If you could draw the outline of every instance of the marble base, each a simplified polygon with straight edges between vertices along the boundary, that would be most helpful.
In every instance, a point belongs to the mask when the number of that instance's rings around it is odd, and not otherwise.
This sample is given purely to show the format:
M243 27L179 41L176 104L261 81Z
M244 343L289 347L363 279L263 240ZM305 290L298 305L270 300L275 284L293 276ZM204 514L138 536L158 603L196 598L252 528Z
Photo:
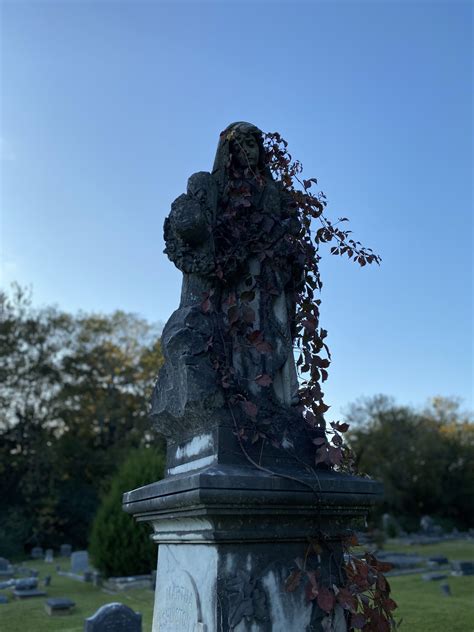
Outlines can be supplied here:
M124 495L124 509L138 520L150 522L153 527L153 538L159 546L153 632L322 632L322 621L326 615L314 602L306 603L304 583L294 592L285 591L285 581L296 566L295 559L304 557L310 536L320 540L323 533L325 544L318 559L314 557L324 585L343 584L344 578L340 570L343 554L342 541L353 529L363 527L368 508L381 498L381 485L374 481L325 471L319 472L316 486L314 476L284 468L284 477L247 466L214 463L200 469L172 476ZM343 611L337 613L336 631L342 632L346 629Z

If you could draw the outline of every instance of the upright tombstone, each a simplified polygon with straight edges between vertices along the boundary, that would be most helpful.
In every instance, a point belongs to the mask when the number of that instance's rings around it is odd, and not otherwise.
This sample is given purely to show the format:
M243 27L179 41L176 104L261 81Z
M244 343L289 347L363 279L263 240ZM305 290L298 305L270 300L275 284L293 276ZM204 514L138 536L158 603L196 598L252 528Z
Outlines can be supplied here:
M381 497L381 485L371 480L338 473L324 466L315 471L315 447L324 439L324 421L321 417L311 427L303 417L293 352L295 333L295 296L303 274L298 239L302 227L287 193L266 167L261 130L246 122L230 125L221 135L212 173L200 172L190 176L186 193L175 199L164 228L167 255L183 273L181 301L162 332L162 346L165 359L152 399L152 417L157 428L167 439L166 479L123 494L123 508L138 520L151 523L159 550L152 632L245 632L322 631L328 619L315 600L307 602L303 584L295 591L285 591L285 581L296 567L295 560L306 556L310 538L322 543L318 554L311 555L321 587L343 583L343 541L353 529L363 527L368 509ZM347 629L342 609L337 607L331 625L339 632Z
M54 553L53 549L47 549L45 553L45 556L44 561L47 563L53 563L54 559Z
M136 613L129 607L120 603L115 602L103 605L93 616L85 619L84 632L142 632L142 617L140 613Z
M71 554L71 572L77 574L81 574L89 570L89 556L87 550L77 551Z
M60 547L60 557L70 557L72 552L72 546L69 544L62 544Z
M1 557L0 558L0 578L11 577L14 573L14 569L12 565L10 563L8 559Z
M31 555L32 559L42 559L44 554L43 549L42 547L33 547L31 551Z

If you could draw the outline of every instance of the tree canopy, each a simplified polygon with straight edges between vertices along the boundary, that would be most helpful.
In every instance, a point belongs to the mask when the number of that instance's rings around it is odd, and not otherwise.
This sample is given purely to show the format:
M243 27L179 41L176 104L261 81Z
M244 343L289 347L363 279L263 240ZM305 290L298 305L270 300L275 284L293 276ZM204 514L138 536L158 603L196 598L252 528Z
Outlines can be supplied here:
M470 527L474 524L474 426L471 415L462 411L457 400L435 396L423 410L398 405L390 398L383 395L353 403L347 410L346 419L352 426L347 438L355 454L357 469L383 482L385 490L384 504L378 510L393 513L407 529L417 528L420 517L426 514L436 517L447 526Z
M71 315L52 307L34 308L29 294L17 286L10 295L0 292L0 489L4 510L0 519L0 535L4 540L5 553L15 554L36 543L51 547L66 540L77 546L84 546L101 495L108 487L109 480L131 449L153 445L163 449L162 440L151 430L148 418L148 401L162 358L158 329L136 315L117 311L110 315L86 314Z

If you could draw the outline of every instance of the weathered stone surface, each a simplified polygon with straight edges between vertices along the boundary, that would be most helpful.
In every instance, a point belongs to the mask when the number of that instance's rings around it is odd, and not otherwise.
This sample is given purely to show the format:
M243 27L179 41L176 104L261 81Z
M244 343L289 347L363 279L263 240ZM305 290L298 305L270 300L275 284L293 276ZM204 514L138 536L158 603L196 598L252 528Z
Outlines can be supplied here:
M59 552L60 557L70 557L72 552L72 546L69 544L62 544L60 547L60 554Z
M75 574L79 574L83 573L89 569L89 557L88 552L84 550L85 551L77 551L71 554L71 572Z
M148 575L143 575L119 577L108 577L104 584L104 587L109 590L121 591L133 588L150 588L152 585L152 574Z
M428 563L432 563L438 565L444 565L449 563L449 561L447 557L443 556L433 556L428 558Z
M72 611L75 606L75 602L68 598L49 598L45 603L45 609L48 615L53 616L59 616L72 614Z
M9 569L10 565L10 563L8 559L1 557L0 558L0 571L5 571Z
M91 617L86 619L84 628L84 632L142 632L142 617L140 613L135 613L132 609L125 605L120 603L111 603L103 606Z
M42 559L44 554L43 549L42 547L33 547L31 551L31 557L34 559Z
M44 561L47 563L53 563L54 559L54 553L53 549L47 549L45 553L45 556Z
M16 599L26 599L38 597L42 597L46 595L46 592L37 589L25 590L14 589L13 594Z
M462 575L474 575L474 561L454 561L451 563L453 571L457 574Z
M32 578L28 578L17 580L15 582L15 586L16 590L20 591L23 590L29 590L36 589L38 585L38 579L35 577L30 577Z
M354 529L363 527L368 509L381 498L381 485L368 479L348 476L322 468L315 472L315 439L322 437L323 418L316 419L320 428L312 428L304 421L299 403L293 351L296 297L303 271L296 238L301 228L290 198L265 165L261 132L254 125L239 122L228 127L221 135L212 173L200 172L190 177L186 193L174 200L164 231L167 255L184 274L180 304L163 329L162 346L165 359L152 398L152 420L168 441L166 479L124 494L124 509L138 520L151 522L159 549L152 632L287 632L293 630L320 632L327 628L327 616L314 601L307 604L303 590L286 592L283 583L295 566L294 559L306 555L309 537L322 542L322 554L311 562L319 569L323 586L342 584L343 540ZM230 307L245 310L259 348L239 330L229 333ZM234 185L229 176L230 170L239 177L239 192L248 202L236 223L227 203ZM256 427L269 427L278 441L268 440L265 434L254 442L242 443L240 430L251 416ZM216 367L216 357L224 357L233 384L226 384ZM346 632L343 610L337 607L332 632ZM243 395L254 408L230 405L228 393ZM258 233L260 253L251 248Z
M165 360L155 388L152 404L152 416L160 432L173 441L182 440L191 434L234 422L225 403L224 389L217 379L217 374L211 358L211 350L226 347L235 380L259 407L257 417L263 421L271 417L274 428L292 435L304 428L301 412L296 410L298 385L293 353L295 295L302 276L298 249L290 238L296 236L301 228L293 206L280 184L274 181L269 170L265 167L262 134L255 126L247 123L237 123L228 127L220 140L212 173L200 172L190 177L186 193L177 198L165 223L164 233L167 255L183 273L181 303L164 328L161 341ZM227 218L223 205L228 191L230 146L234 143L247 148L249 162L256 177L243 177L243 185L249 188L247 218L241 228L245 232L229 246L234 217ZM224 316L233 297L247 290L253 294L246 308L254 313L255 326L272 352L263 354L243 339L233 343L225 338ZM263 248L271 249L271 258L261 258L246 245L253 235L258 235ZM215 275L216 267L230 249L233 255L226 258L225 280ZM213 310L207 314L202 308L203 296L212 292ZM255 381L262 374L269 376L272 384L263 386ZM236 409L232 416L241 414Z
M312 630L319 630L317 621L324 615L317 609L306 605L303 590L296 594L284 592L283 583L294 566L294 559L305 554L308 538L322 531L328 535L332 548L321 556L321 570L324 577L342 556L341 539L352 526L363 523L368 507L378 499L381 487L372 481L329 472L320 472L318 494L310 488L314 481L309 474L303 481L309 483L307 488L301 483L247 467L216 464L201 470L174 476L124 495L124 508L138 519L152 522L159 549L153 631L179 630L195 630L197 625L207 626L208 632L227 632L242 613L242 620L236 630L246 630L247 620L260 632L305 628L311 621ZM225 623L219 628L221 618Z

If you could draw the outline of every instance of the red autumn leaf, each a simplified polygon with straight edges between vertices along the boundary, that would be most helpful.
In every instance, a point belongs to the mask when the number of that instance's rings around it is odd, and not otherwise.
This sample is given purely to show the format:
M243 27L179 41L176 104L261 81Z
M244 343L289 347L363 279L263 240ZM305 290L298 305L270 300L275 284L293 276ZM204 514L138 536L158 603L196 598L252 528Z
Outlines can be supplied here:
M208 297L204 299L204 300L201 304L201 309L203 313L208 313L211 309L212 305L209 297Z
M255 403L252 402L248 400L244 400L246 401L242 402L242 406L246 414L252 417L256 417L256 416L258 412L258 408Z
M388 572L393 569L393 565L391 563L379 561L380 560L374 560L373 564L377 570L383 573Z
M302 574L302 570L294 570L287 579L285 583L285 587L288 592L294 592L298 587L301 581Z
M259 386L268 387L272 382L273 381L270 375L266 374L261 374L255 378L255 381Z
M328 461L328 455L327 448L328 447L324 446L317 450L317 453L315 459L315 464L317 465L320 463L324 463Z
M307 318L301 322L301 325L310 333L314 333L316 327L316 323L312 320L310 320Z
M356 613L351 616L351 619L350 624L351 628L356 628L361 629L365 626L366 620L366 618L360 613Z
M245 291L240 294L240 299L245 302L250 302L254 300L255 296L255 292L253 291Z
M259 342L263 341L263 332L259 330L255 330L248 334L247 338L250 343L255 344Z
M306 600L309 602L314 600L318 595L318 589L317 585L312 583L313 582L308 581L306 584L305 588L305 592Z
M254 310L250 307L248 306L244 306L243 311L243 320L247 323L252 325L255 320L255 314Z
M335 595L328 589L324 587L321 587L318 592L317 601L318 606L323 610L328 613L332 611L334 607L335 603Z
M341 463L342 459L342 452L340 448L332 447L334 446L329 445L327 449L329 458L331 464L335 465L339 465Z
M346 432L349 428L349 424L344 422L345 423L339 422L332 422L331 424L332 428L342 433Z
M271 353L273 349L270 343L269 343L265 341L260 341L262 342L259 342L255 345L257 350L261 353Z
M340 588L336 598L338 602L343 608L352 612L355 612L357 605L357 601L354 595L346 588Z

